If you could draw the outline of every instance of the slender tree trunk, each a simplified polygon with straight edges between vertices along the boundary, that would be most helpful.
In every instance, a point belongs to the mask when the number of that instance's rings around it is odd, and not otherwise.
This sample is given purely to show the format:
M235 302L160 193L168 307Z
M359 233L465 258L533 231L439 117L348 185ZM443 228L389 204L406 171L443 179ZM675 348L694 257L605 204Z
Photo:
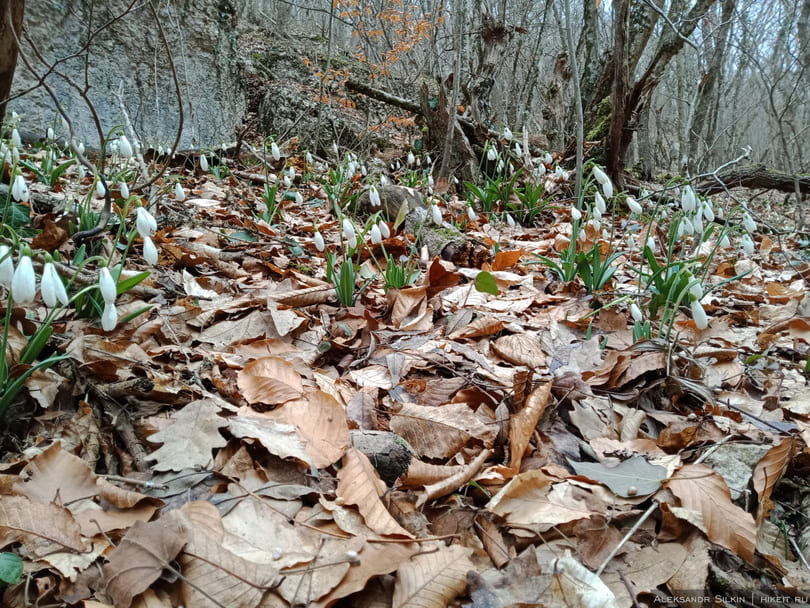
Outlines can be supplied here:
M606 145L606 167L608 173L620 192L624 187L624 153L626 148L623 144L624 132L627 122L628 95L627 52L627 27L629 11L629 0L614 0L614 7L613 86L611 97L612 107L609 130Z
M18 51L13 32L16 31L18 39L22 37L22 24L25 4L23 0L0 0L0 124L2 124L5 114L17 61Z

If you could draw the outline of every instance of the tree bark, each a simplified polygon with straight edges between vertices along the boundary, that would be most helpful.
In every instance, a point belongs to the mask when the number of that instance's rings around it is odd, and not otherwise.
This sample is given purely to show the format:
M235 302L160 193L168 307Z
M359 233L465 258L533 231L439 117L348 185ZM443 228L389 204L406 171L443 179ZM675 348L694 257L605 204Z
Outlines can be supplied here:
M810 194L810 175L801 175L795 176L768 169L763 163L741 167L728 169L719 173L717 179L709 178L697 185L695 189L702 194L712 194L722 192L726 189L741 187L756 189L766 189L792 193L796 192L796 182L800 192L805 195Z
M0 124L2 124L5 114L17 61L18 51L13 31L17 33L18 38L22 38L22 24L25 4L23 0L0 0Z
M608 173L620 192L624 187L624 160L623 156L625 148L622 144L624 137L623 132L627 123L628 97L627 93L628 87L627 60L626 52L627 44L627 29L629 10L629 0L616 0L614 4L614 29L613 66L613 87L611 96L612 110L608 135L606 145L606 167Z

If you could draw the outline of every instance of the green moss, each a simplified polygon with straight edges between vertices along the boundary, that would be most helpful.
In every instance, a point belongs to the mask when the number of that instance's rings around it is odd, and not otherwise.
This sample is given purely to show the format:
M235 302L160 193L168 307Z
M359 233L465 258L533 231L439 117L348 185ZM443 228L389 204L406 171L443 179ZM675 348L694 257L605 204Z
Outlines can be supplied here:
M612 109L612 105L610 101L610 97L606 97L599 103L592 127L586 135L586 141L593 141L599 140L607 136L609 128Z

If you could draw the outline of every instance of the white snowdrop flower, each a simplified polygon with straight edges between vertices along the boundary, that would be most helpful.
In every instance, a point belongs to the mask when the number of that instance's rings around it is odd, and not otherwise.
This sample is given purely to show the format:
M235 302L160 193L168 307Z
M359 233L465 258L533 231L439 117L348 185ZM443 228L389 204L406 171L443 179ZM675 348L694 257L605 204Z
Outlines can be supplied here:
M681 198L681 207L684 212L690 212L694 210L696 206L696 200L695 195L691 187L688 184L683 190Z
M46 138L49 142L54 140L54 132L53 128L49 127L48 127L46 131Z
M339 149L337 143L333 141L332 144L332 150L335 156L338 156L339 152Z
M282 184L283 184L285 188L289 188L291 185L291 181L288 175L284 174L282 180Z
M360 171L362 176L365 177L368 175L368 171L366 165L364 165L364 164L360 166Z
M159 256L157 249L151 237L147 236L142 238L144 242L143 247L143 255L145 260L148 264L153 266L157 265Z
M522 148L520 144L521 143L515 142L515 152L518 157L522 157Z
M117 287L116 283L107 267L101 267L99 275L99 286L102 297L105 303L108 304L114 303L117 295Z
M600 185L604 194L605 198L612 198L614 191L612 182L609 180L604 183Z
M305 155L305 161L309 167L313 164L313 158L310 152L308 150Z
M174 189L175 198L178 202L182 202L186 199L186 195L184 190L181 184L177 182Z
M29 201L30 195L29 189L22 175L17 175L14 180L12 187L12 196L16 201L27 202Z
M534 170L534 175L539 178L545 175L546 173L546 169L545 165L541 163Z
M118 151L123 158L127 159L133 156L133 149L131 144L126 136L122 135L118 141Z
M435 224L440 225L443 223L441 211L438 205L433 204L431 208L432 219Z
M509 227L514 227L516 223L514 219L511 215L507 213L506 216L506 222Z
M347 240L347 244L350 250L352 250L356 249L358 243L357 238L355 234L352 234Z
M573 206L571 208L571 217L573 221L577 221L581 220L582 216L581 212L577 207Z
M487 155L488 160L493 161L494 161L498 158L498 154L496 149L492 146L488 148Z
M11 287L14 271L14 266L9 246L4 245L0 245L0 259L3 259L0 263L0 285L8 289Z
M296 176L295 168L293 166L289 166L287 169L286 173L290 180L295 180Z
M546 152L543 157L543 161L545 165L551 165L553 162L553 158L550 153Z
M36 275L33 267L31 258L25 255L21 255L16 269L12 278L11 291L14 304L28 304L33 302L36 294Z
M86 174L86 172L84 166L80 164L79 166L78 164L78 175L79 181L81 181L85 178Z
M696 207L693 218L693 225L700 224L702 225L703 215L703 204L699 200L696 204Z
M415 161L415 157L413 153L409 150L407 157L407 165L410 166L414 165Z
M323 252L325 248L325 243L324 238L321 232L316 230L314 237L314 243L316 248L319 252Z
M76 147L77 151L81 154L84 154L85 148L84 144L80 141L77 145Z
M603 228L602 231L602 237L605 241L606 240L609 238L609 234L607 230L608 229Z
M632 250L634 249L636 245L635 238L633 234L634 233L628 233L626 237L626 241L628 248Z
M701 300L703 296L703 291L702 286L698 281L690 286L689 290L689 294L693 296L697 300Z
M627 199L627 203L628 207L632 213L636 215L640 215L643 211L641 204L634 198L628 195Z
M499 172L503 171L503 170L505 166L503 159L499 159L497 166L497 171Z
M157 152L158 156L163 156L165 153L164 149L162 145L159 145L157 149ZM80 144L82 147L83 150L83 144Z
M380 178L380 185L382 186L386 186L391 184L390 180L385 175L381 175Z
M304 199L300 191L296 191L295 196L295 200L297 205L302 205L304 201Z
M513 138L513 134L511 130L507 127L506 127L503 132L503 138L508 141L511 141Z
M594 165L592 171L595 180L601 185L602 185L610 181L608 175L598 166Z
M467 216L470 221L474 221L475 220L477 216L475 211L471 205L467 207Z
M728 236L728 234L724 234L721 238L719 242L719 247L725 249L729 248L731 245L730 240Z
M555 169L554 173L556 177L564 177L565 173L563 169L559 166L558 165Z
M744 234L741 240L741 245L744 251L749 257L753 255L755 250L755 246L752 239L749 234Z
M369 201L372 207L381 207L381 199L378 191L375 185L371 185L369 192Z
M602 217L602 213L599 209L598 207L594 207L592 211L592 215L595 221L601 221Z
M510 162L508 166L510 174L514 172L514 167L513 163Z
M116 140L109 142L109 143L107 147L107 152L111 155L115 155L119 153L120 147L120 142L117 140Z
M43 269L41 283L41 291L43 299L47 307L52 308L58 304L67 305L69 300L65 287L52 262L45 262Z
M20 135L17 129L13 128L11 136L11 141L12 145L16 148L22 148L22 143Z
M430 155L427 155L425 159L425 162L427 166L432 165L432 161L433 162Z
M375 223L370 230L370 240L372 244L379 244L382 240L382 235L379 226Z
M682 221L684 226L684 234L695 234L695 229L693 224L688 217L683 217Z
M386 222L379 220L378 224L381 234L384 239L388 239L390 236L390 230Z
M118 320L117 310L115 304L111 302L104 303L105 304L101 320L102 327L104 331L112 331L116 327Z
M453 175L451 178L451 182L455 185L457 185L459 184L459 180L457 176Z
M634 302L630 304L630 312L632 317L635 321L642 322L643 320L643 315L641 310L637 304Z
M199 162L200 168L203 172L207 172L209 169L209 164L206 156L203 152L200 157Z
M278 146L275 142L271 142L271 155L275 161L276 161L280 160L281 154L280 155L280 150Z
M129 198L130 194L130 192L128 186L126 182L122 181L123 182L119 182L119 189L121 196L125 200Z
M708 222L714 222L715 218L715 215L710 201L706 200L708 201L704 201L703 208L703 214L705 218Z
M428 175L428 185L429 187L433 187L434 185L434 180L432 176L433 175Z
M100 197L105 197L106 193L105 183L103 182L99 179L96 183L95 188L96 195Z
M356 238L356 234L354 226L350 219L344 218L342 222L342 227L343 233L346 237L348 239Z
M724 210L722 207L718 207L715 211L715 216L719 219L724 219L725 215Z
M136 229L139 235L144 238L149 237L157 230L157 224L153 215L144 207L138 207L136 210Z
M681 219L678 224L677 231L677 238L681 238L685 235L687 234L687 230L686 225L685 218L681 218Z
M650 249L651 252L655 253L656 251L656 243L654 237L651 235L647 238L646 243L646 247Z
M694 300L690 306L692 314L693 319L696 325L699 330L705 330L708 326L708 318L706 314L704 309L698 300Z
M743 225L748 232L752 233L756 231L756 224L750 214L744 211L742 218Z

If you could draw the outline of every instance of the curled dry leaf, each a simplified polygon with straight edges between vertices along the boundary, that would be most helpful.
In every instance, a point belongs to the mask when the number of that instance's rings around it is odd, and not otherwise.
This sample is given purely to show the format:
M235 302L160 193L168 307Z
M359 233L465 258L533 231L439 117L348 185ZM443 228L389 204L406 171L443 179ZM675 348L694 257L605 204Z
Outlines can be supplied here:
M247 364L239 373L237 377L237 385L245 398L250 404L261 403L276 405L300 397L304 389L300 375L290 363L278 357L263 357Z
M80 528L68 510L53 503L35 503L22 496L4 496L0 503L0 545L4 546L14 542L22 542L32 554L44 554L65 549L78 552L85 551Z
M790 461L797 443L794 438L788 437L772 447L758 462L753 473L753 483L759 499L757 518L758 526L768 515L774 505L770 498L774 487L785 471Z
M493 425L487 425L480 421L473 410L466 403L451 403L437 407L405 404L390 421L390 428L405 439L419 454L432 458L450 458L471 440L476 439L480 441L488 448L494 444L496 431Z

